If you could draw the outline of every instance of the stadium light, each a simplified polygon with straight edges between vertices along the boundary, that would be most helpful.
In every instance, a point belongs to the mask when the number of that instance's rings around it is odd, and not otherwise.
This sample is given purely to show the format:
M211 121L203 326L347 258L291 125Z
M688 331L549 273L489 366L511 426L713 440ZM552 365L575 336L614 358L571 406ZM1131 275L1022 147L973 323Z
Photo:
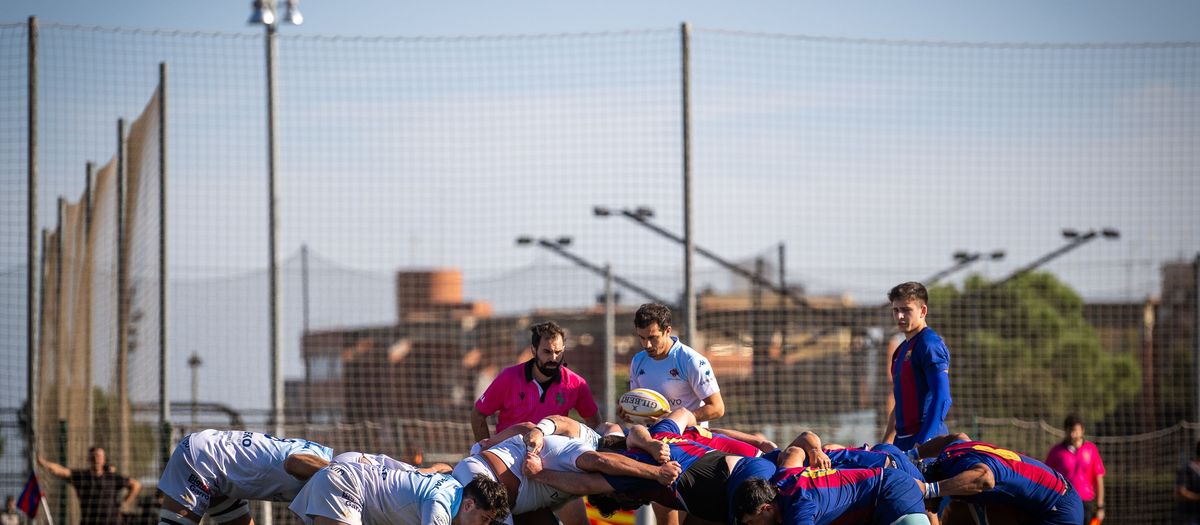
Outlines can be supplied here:
M740 266L696 244L694 248L696 254L703 256L735 274L748 280L757 285L789 298L799 306L808 306L807 301L793 290L786 288ZM655 215L653 209L646 206L640 206L634 209L625 208L617 210L604 206L593 206L593 215L600 218L604 218L617 214L625 217L663 237L682 245L686 242L684 238L669 231L648 220Z
M1116 240L1120 239L1120 233L1117 229L1109 227L1101 229L1093 229L1083 232L1069 228L1064 228L1061 232L1062 237L1067 240L1066 244L1038 258L1015 271L1003 279L993 284L992 287L999 287L1021 276L1031 272L1041 266L1097 238L1104 238L1108 240Z
M960 250L952 253L952 258L956 261L954 265L948 267L933 274L922 282L927 287L933 285L952 274L962 270L975 263L982 260L1000 260L1004 258L1007 253L1003 250L995 250L988 253Z
M252 4L252 13L247 23L250 25L255 25L276 26L280 18L278 14L277 0L255 0ZM287 0L282 18L283 21L291 25L301 25L303 22L303 16L298 7L299 0Z
M606 266L593 263L565 249L572 243L572 238L568 236L561 236L552 239L543 237L537 238L527 235L522 235L515 238L515 244L522 247L534 244L570 261L575 264L602 277L607 277ZM671 304L643 287L627 279L613 274L612 278L613 282L654 302L667 305Z

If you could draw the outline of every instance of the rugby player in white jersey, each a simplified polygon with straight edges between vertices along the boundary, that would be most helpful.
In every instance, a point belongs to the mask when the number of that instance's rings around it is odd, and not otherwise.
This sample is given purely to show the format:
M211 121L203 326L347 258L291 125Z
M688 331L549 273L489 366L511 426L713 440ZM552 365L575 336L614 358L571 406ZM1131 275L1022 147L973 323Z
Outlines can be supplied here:
M246 500L291 501L314 473L327 465L332 457L332 449L303 439L286 439L249 431L208 429L185 436L176 447L163 471L158 487L165 497L159 520L159 525L195 525L206 515L223 524L253 525Z
M507 496L501 484L482 476L470 480L465 486L449 475L434 473L423 473L412 470L397 470L384 466L355 462L347 463L335 462L316 473L295 498L288 508L307 525L487 525L493 521L506 518L508 513Z
M461 482L479 475L501 482L509 496L509 503L512 510L512 524L539 523L552 518L547 511L561 506L577 496L526 478L523 469L527 455L526 436L515 435L485 450L464 459L455 466L453 476ZM556 429L546 428L538 455L548 468L577 472L597 472L655 480L664 485L673 482L680 472L679 465L670 461L662 465L650 465L636 461L619 454L597 452L584 440L555 435ZM563 525L579 525L572 522Z
M425 468L418 468L417 466L400 461L383 454L373 454L358 452L343 452L334 457L332 462L341 463L360 463L368 465L382 466L395 470L404 472L409 471L416 471L422 473L440 473L447 474L452 471L452 467L444 463L437 463Z

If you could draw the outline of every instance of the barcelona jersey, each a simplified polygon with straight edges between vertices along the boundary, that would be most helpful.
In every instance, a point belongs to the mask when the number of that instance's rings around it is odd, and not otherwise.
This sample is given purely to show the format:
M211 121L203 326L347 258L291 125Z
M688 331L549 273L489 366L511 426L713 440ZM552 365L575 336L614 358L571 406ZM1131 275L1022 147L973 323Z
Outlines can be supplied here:
M924 513L923 496L915 481L908 475L893 469L825 469L789 468L779 470L773 479L779 491L785 523L792 525L843 525L865 523L889 524L904 515Z
M958 441L947 447L926 473L929 479L943 480L964 472L979 464L985 465L992 471L995 481L994 488L979 494L960 498L968 502L1008 504L1036 516L1045 516L1055 514L1072 513L1079 499L1065 478L1038 460L981 441Z
M667 444L670 452L670 460L678 462L684 471L701 458L708 454L716 451L712 448L679 436L679 426L672 420L664 419L649 428L651 435ZM605 474L605 478L616 491L645 497L669 507L684 510L683 500L678 491L679 478L669 486L665 487L653 480L623 476L616 476ZM655 459L641 449L629 449L623 453L631 458L647 464L658 465Z
M896 444L904 451L935 436L946 433L944 420L952 402L950 394L948 374L949 368L949 351L940 336L927 326L911 338L902 342L893 355L891 365L895 404L895 426L897 434Z

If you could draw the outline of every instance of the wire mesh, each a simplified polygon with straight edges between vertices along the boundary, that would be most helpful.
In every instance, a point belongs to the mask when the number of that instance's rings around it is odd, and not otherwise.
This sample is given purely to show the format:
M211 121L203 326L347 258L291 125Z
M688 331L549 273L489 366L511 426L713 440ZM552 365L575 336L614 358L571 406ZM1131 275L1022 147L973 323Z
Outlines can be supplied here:
M1081 412L1109 467L1109 517L1115 524L1157 521L1171 515L1171 466L1184 459L1196 418L1195 321L1200 182L1195 178L1200 122L1198 45L1037 45L870 41L698 30L692 31L691 79L695 242L707 255L697 256L698 327L685 327L677 307L675 325L714 366L728 410L720 425L761 432L779 443L808 428L841 443L879 440L890 399L889 358L899 340L885 304L889 287L921 279L931 286L930 323L948 342L952 358L950 426L1040 458L1060 435L1049 429L1069 412ZM503 369L530 359L529 325L551 319L565 326L568 367L586 378L602 407L621 392L603 392L605 334L599 268L609 263L619 279L615 361L620 391L639 345L632 328L632 309L651 300L681 305L683 213L680 34L670 29L592 34L417 38L279 36L277 103L285 432L344 450L360 449L420 462L457 460L470 447L473 401ZM166 32L43 24L40 33L40 226L48 229L41 269L39 451L56 462L82 467L88 446L105 445L118 468L152 486L159 470L158 367L167 368L173 439L206 427L270 430L265 53L263 36ZM0 169L6 182L0 245L4 355L15 365L1 375L5 413L14 414L25 400L25 25L0 25L0 113ZM168 363L158 361L158 199L155 98L159 62L169 63ZM20 490L25 445L16 416L4 419L0 490ZM129 122L126 200L118 201L116 119ZM127 209L125 287L118 280L117 202ZM1154 462L1141 461L1135 450L1149 441L1165 450ZM45 482L52 501L68 501L64 484ZM89 186L85 164L103 164Z

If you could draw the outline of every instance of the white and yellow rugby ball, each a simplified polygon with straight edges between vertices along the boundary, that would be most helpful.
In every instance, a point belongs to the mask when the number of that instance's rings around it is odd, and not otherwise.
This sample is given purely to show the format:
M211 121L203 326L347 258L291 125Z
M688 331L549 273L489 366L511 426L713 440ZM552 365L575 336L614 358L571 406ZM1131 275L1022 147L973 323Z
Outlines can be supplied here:
M665 397L652 389L642 388L637 388L622 395L619 400L619 404L623 410L627 421L633 424L640 424L645 425L670 412L670 405Z

